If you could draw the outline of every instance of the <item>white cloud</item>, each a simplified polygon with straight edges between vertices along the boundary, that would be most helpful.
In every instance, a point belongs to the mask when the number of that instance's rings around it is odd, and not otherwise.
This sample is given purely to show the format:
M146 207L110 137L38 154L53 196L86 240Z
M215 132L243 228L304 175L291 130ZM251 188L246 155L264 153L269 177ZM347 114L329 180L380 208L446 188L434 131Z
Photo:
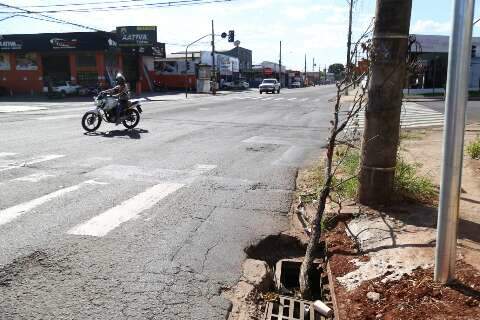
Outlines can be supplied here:
M446 34L450 32L451 28L451 23L449 22L439 22L431 20L417 20L411 27L411 33L415 33L438 34Z

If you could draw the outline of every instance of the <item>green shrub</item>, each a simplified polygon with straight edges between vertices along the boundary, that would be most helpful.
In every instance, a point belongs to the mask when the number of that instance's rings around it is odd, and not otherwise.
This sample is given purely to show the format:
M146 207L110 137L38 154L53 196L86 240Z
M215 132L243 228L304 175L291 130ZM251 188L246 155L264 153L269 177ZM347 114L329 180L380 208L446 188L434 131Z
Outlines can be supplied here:
M480 137L476 136L478 137L473 141L467 145L466 151L469 156L473 159L480 159Z
M420 166L420 163L407 163L403 158L399 157L397 160L395 175L394 187L397 195L403 198L415 201L424 202L432 201L436 195L436 188L429 178L419 175L417 171Z

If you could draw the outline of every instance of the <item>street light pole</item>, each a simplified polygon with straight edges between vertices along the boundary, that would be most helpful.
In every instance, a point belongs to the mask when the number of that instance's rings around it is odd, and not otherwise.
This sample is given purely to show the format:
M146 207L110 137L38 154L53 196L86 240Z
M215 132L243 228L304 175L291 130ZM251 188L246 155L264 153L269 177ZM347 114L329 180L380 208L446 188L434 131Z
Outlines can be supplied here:
M281 77L282 69L282 42L281 40L279 46L280 44L279 50L280 48L279 55L279 78L280 86L282 86L282 75Z
M212 31L211 35L212 39L211 43L212 47L212 59L213 83L212 94L215 95L216 95L216 90L217 76L216 72L215 53L215 40L214 35L215 37L214 30L214 20L212 20Z
M187 45L185 49L185 68L186 66L185 75L185 96L187 99L188 95L187 91L188 75L187 63L188 59L188 48L192 45L205 38L210 36L210 34L208 34L201 37Z
M454 279L456 258L457 233L463 157L465 122L465 114L468 96L468 85L470 70L473 17L475 0L455 0L453 11L454 15L449 47L449 55L447 79L447 89L445 103L445 121L443 139L443 154L442 173L438 214L435 267L434 278L442 284Z

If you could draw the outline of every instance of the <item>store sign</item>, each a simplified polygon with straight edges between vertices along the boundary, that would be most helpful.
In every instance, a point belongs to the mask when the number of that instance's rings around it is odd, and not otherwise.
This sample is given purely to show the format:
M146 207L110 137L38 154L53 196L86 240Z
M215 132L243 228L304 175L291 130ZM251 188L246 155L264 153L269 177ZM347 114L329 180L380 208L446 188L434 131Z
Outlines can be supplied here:
M78 40L76 39L71 39L69 40L61 38L53 38L49 40L52 47L52 49L76 49L78 45Z
M273 73L273 72L272 68L264 68L263 71L264 75L272 75Z
M157 31L156 26L127 26L123 27L117 27L117 31L118 43L120 47L132 47L153 46L157 41Z
M3 36L0 35L0 50L21 50L23 46L23 45L22 41L16 40L4 39Z
M23 54L17 54L16 59L16 70L27 71L33 71L38 70L37 58L37 54L35 53L27 53Z

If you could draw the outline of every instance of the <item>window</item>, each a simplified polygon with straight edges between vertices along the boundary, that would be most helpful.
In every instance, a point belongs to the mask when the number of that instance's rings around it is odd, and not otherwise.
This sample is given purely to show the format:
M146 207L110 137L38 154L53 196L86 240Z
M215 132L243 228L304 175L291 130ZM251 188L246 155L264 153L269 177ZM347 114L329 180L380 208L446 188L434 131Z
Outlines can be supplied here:
M94 53L80 53L76 55L77 67L96 67L96 57Z
M77 74L78 82L79 84L84 85L96 85L98 82L98 76L97 72L78 72Z
M25 70L27 71L38 70L37 57L38 56L34 53L18 53L16 56L16 70Z

